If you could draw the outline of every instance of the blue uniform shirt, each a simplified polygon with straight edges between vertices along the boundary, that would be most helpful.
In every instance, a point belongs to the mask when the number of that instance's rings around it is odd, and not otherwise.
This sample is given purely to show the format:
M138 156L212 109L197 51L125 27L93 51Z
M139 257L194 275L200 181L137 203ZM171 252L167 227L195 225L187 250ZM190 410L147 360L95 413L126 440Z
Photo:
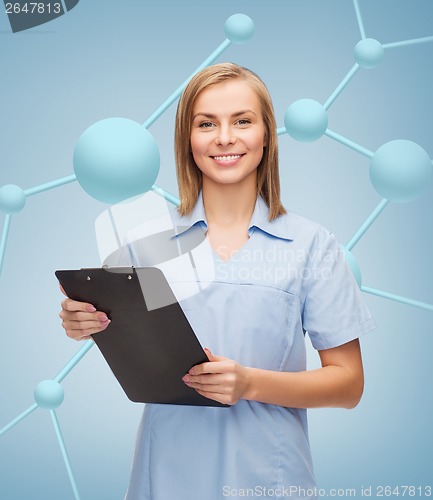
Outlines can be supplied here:
M203 244L211 258L195 259L195 273L186 274L179 265L164 271L189 321L202 345L218 355L233 359L242 365L277 371L300 371L306 369L305 332L309 335L313 346L318 350L336 347L361 336L374 328L375 324L340 247L333 234L322 226L291 212L269 222L267 204L258 196L248 231L249 239L229 260L222 260L205 239ZM243 400L229 408L204 407L146 404L138 433L127 500L216 500L231 496L264 495L265 490L273 490L273 498L285 498L291 492L290 498L314 498L314 494L304 495L315 483L308 438L306 410ZM201 194L191 214L182 218L175 209L171 214L173 225L178 228L175 238L179 244L195 232L204 235L208 229ZM141 259L144 250L132 242L130 249L134 266L147 265L146 258ZM196 292L182 295L184 289Z

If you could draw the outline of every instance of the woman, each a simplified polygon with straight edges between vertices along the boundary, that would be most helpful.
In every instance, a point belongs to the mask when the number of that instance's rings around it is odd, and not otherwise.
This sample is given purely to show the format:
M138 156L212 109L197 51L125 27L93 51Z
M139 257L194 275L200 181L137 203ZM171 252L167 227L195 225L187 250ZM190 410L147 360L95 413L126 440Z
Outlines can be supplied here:
M182 228L177 237L181 241L191 231L203 231L212 252L214 276L197 294L182 301L182 308L202 344L208 347L209 362L193 367L182 380L205 397L229 404L230 408L180 406L147 404L139 430L127 499L216 499L233 496L265 496L271 489L275 497L313 498L315 485L307 432L306 408L326 406L352 408L359 402L363 389L363 370L358 337L374 328L374 323L334 235L318 224L285 210L280 200L276 127L271 100L264 83L252 71L225 62L209 67L194 76L182 94L177 110L175 140L180 206L173 214L174 224ZM67 335L78 340L105 329L109 321L105 314L94 310L93 306L65 299L61 315ZM306 331L319 354L322 368L307 371L304 338Z

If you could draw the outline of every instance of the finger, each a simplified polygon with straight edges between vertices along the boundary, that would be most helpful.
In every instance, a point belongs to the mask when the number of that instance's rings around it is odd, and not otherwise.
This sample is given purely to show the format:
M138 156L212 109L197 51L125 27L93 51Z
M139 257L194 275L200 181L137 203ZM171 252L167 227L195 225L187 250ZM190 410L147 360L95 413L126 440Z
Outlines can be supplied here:
M85 341L90 340L94 341L93 337L89 335L90 336L83 336L80 338L75 338L72 340L81 341Z
M202 392L208 392L214 394L225 394L229 392L230 391L225 391L221 392L222 390L220 385L204 384L203 384L186 383L187 386Z
M205 347L204 350L210 362L211 361L216 361L215 356L213 354L210 350L211 349L209 349Z
M59 314L59 315L62 320L77 321L95 321L104 322L109 319L106 313L99 311L95 313L80 312L74 311L67 311L63 309Z
M201 385L221 385L231 383L226 374L205 374L193 376L193 375L186 374L182 379L187 385L190 385L195 388Z
M185 382L185 386L186 385L197 391L208 392L214 394L223 394L227 395L229 394L233 394L233 389L225 384L209 384L190 382Z
M78 330L73 330L69 329L65 331L68 337L73 339L76 340L83 340L91 338L90 335L96 334L101 332L101 331L105 330L106 326L101 329L102 328L93 328Z
M229 360L225 359L217 362L210 361L212 362L206 362L195 366L190 369L188 373L191 375L199 375L205 373L223 373L229 371L234 371L234 363Z
M81 302L73 300L69 298L63 300L61 304L62 308L68 311L76 311L91 312L95 312L96 308L91 304L85 302Z
M223 394L209 392L203 391L196 389L196 392L205 397L223 404L232 404L228 401L230 401L230 399L227 395Z
M228 358L221 356L219 356L212 354L212 359L209 361L216 362L227 361L228 359Z
M224 357L214 355L208 348L204 348L204 350L210 362L211 361L223 361L229 359Z
M106 328L110 322L108 319L106 322L92 321L72 321L64 320L62 323L63 328L66 330L80 330L97 329Z

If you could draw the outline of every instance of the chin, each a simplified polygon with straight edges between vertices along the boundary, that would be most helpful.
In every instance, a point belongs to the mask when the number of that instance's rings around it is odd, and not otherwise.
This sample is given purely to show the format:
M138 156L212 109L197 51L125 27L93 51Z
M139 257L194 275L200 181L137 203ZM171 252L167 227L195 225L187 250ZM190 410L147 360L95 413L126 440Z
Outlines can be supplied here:
M210 179L214 183L227 185L225 184L237 184L243 182L247 182L247 180L253 173L244 174L238 171L233 171L231 172L228 171L224 172L219 172L214 175L204 175Z
M235 184L239 184L245 179L241 178L219 178L217 179L212 179L214 183L218 184L227 185Z

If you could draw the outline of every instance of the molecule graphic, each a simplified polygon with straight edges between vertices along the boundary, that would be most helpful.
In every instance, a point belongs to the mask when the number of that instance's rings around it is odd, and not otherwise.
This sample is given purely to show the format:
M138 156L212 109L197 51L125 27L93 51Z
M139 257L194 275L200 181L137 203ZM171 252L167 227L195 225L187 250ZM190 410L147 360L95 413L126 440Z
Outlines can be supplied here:
M0 188L0 210L6 214L0 244L0 273L3 265L12 216L23 209L28 197L77 181L88 194L99 201L114 204L151 190L176 206L180 202L177 198L154 184L159 171L159 152L157 144L148 130L178 98L189 80L194 74L214 62L232 44L244 44L254 35L254 23L247 15L235 14L227 19L224 26L226 39L161 105L142 125L126 118L112 118L99 121L88 128L79 138L73 156L74 174L57 180L25 190L15 185L6 185ZM433 175L432 161L421 146L409 140L395 140L385 143L374 152L328 128L328 110L360 69L372 69L379 65L388 50L408 45L433 42L433 36L383 44L376 40L366 37L358 0L353 1L362 40L354 48L355 64L323 105L316 101L306 98L294 102L286 109L283 127L277 129L278 135L288 134L297 141L313 142L325 135L370 159L370 181L382 199L347 243L342 247L361 291L433 312L433 305L379 290L362 284L360 268L351 252L353 248L390 202L401 203L412 201L421 195L431 182ZM40 382L35 388L33 404L0 430L0 437L40 407L49 411L75 498L80 497L55 409L63 403L64 393L61 383L92 347L94 343L90 340L83 345L66 365L53 379Z

